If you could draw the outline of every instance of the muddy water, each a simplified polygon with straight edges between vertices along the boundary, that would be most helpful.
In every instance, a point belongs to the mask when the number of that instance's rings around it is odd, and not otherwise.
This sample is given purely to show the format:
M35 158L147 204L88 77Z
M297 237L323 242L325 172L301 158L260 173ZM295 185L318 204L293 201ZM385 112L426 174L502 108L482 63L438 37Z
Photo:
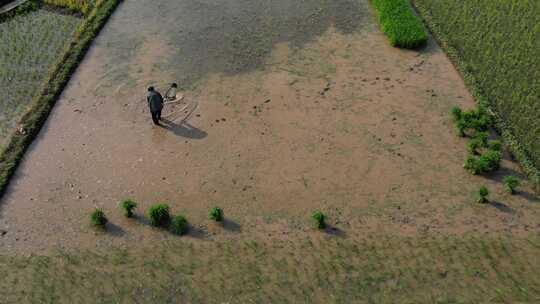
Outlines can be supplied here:
M114 245L135 246L173 237L168 233L150 228L142 213L154 202L168 202L175 213L184 213L193 225L188 239L273 237L284 238L313 234L309 227L309 214L316 208L328 213L333 229L328 232L347 237L361 237L374 233L421 235L507 232L521 234L537 231L538 206L526 190L516 197L504 196L500 180L504 174L516 172L516 166L505 160L501 174L489 180L470 176L460 167L466 154L465 142L456 137L446 115L452 105L472 106L472 99L450 62L433 42L419 53L390 48L385 37L380 33L366 1L225 1L217 4L206 1L154 1L152 8L145 2L124 1L76 73L40 135L26 156L0 206L1 251L40 251L52 248L96 247ZM198 102L198 109L187 123L169 122L162 128L152 126L143 98L145 87L152 83L163 89L171 80L181 83L186 100ZM94 207L103 208L111 221L105 233L88 226L88 215ZM474 191L481 183L489 186L497 203L483 208L472 204ZM139 203L138 217L133 220L124 219L117 203L128 196ZM216 204L224 208L227 220L222 227L206 221L208 210Z

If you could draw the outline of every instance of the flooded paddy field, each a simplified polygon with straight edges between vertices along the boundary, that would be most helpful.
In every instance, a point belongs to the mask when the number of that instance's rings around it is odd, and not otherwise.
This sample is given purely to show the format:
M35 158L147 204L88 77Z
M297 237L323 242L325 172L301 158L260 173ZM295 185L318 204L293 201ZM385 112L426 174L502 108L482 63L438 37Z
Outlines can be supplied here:
M487 294L494 295L512 279L496 274L501 268L519 281L530 274L518 270L538 263L526 259L538 251L534 237L540 230L538 223L539 205L527 184L514 196L506 195L500 179L509 172L522 177L517 165L506 156L499 174L487 178L469 175L462 167L467 152L465 141L457 137L448 115L451 106L473 107L474 102L448 58L432 40L426 48L416 51L393 49L378 28L367 0L247 1L153 1L127 0L120 6L73 77L37 140L31 147L0 204L0 247L5 254L0 270L8 273L17 263L40 264L40 256L47 260L42 270L58 278L50 288L83 291L60 280L68 272L89 271L92 267L58 268L54 251L99 265L116 264L121 275L128 276L127 264L156 276L149 291L117 276L101 295L103 300L134 296L150 303L152 299L183 299L171 286L186 286L186 302L206 302L219 289L228 298L214 302L254 301L265 295L274 300L308 301L320 294L320 302L345 302L353 294L359 301L396 299L399 288L425 287L434 292L410 295L421 303L444 299L445 277L450 273L453 290L463 291L476 275L485 280L479 293L466 295L464 299L478 299ZM162 127L153 127L144 97L147 86L154 85L161 89L177 81L186 100L198 102L196 113L187 122L169 121ZM192 228L187 236L179 238L149 225L144 213L155 202L167 202L174 212L186 215ZM497 258L505 245L520 251L517 263L508 254L476 273L468 271L476 259ZM110 221L104 233L89 226L88 215L96 207L104 209ZM117 204L127 197L139 202L136 219L125 219ZM318 208L328 215L329 229L315 232L309 217ZM474 193L483 183L491 189L492 205L475 204ZM215 204L224 209L226 220L222 227L207 220L208 212ZM174 247L184 259L160 265L157 256L169 256ZM509 299L527 299L518 285L509 288ZM355 285L329 285L329 276L336 281L358 277ZM411 250L410 264L401 264L402 245ZM412 266L414 270L403 285L394 279ZM374 292L388 285L397 288L388 298ZM35 270L16 271L10 280L17 281ZM290 282L280 276L295 278L298 289L282 289ZM305 277L294 267L304 254ZM424 273L437 273L439 280L418 279ZM158 272L146 271L150 260L159 264ZM225 278L231 269L237 271L232 283ZM243 266L232 263L232 259L253 261ZM428 264L442 268L438 272L420 267ZM372 263L366 263L360 257L372 254ZM127 260L113 258L120 249ZM327 261L321 273L317 267L318 261ZM511 243L504 243L503 236L516 237ZM214 276L203 276L215 269L222 271ZM211 291L193 292L209 284ZM397 263L381 269L388 259ZM464 249L447 256L455 246ZM529 288L527 298L539 293ZM93 287L102 283L83 281ZM269 255L258 255L260 248ZM14 291L13 300L22 295ZM456 272L446 270L456 265Z

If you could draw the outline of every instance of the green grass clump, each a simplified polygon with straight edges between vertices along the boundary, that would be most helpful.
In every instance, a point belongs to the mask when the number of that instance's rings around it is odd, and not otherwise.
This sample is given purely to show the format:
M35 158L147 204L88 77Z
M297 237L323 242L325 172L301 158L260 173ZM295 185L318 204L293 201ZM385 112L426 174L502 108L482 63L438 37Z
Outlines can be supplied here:
M182 215L177 215L172 218L170 225L170 228L173 233L179 235L183 235L187 232L188 228L188 222L186 218Z
M540 141L537 136L540 132L540 109L538 100L540 93L540 55L540 1L449 0L415 0L414 3L429 26L459 69L464 79L478 102L487 105L495 113L497 125L504 137L504 141L508 144L519 159L527 173L538 182L540 163Z
M320 229L324 229L326 226L326 221L325 223L326 217L326 215L320 211L315 211L312 215L312 219L314 220L316 228Z
M209 219L213 220L218 222L223 220L223 211L221 208L217 207L214 207L210 210L209 215Z
M90 220L93 225L100 227L104 227L108 221L108 220L105 215L105 214L102 209L96 208L90 215Z
M477 195L478 197L477 202L482 204L487 203L489 202L488 198L487 198L489 194L489 190L485 186L481 186L478 191Z
M382 29L389 39L392 46L407 48L416 48L427 43L428 36L419 17L414 14L407 0L372 0L373 5L378 15L378 19Z
M152 225L158 227L165 227L169 224L170 220L170 209L168 205L166 204L157 204L149 208L148 213Z
M136 202L130 199L128 199L123 201L122 201L120 205L121 209L124 211L124 215L129 218L133 217L133 212L134 210L137 206Z
M503 179L503 183L507 192L511 194L515 194L516 190L516 189L520 184L520 183L519 179L513 176L505 176Z
M463 111L458 107L453 107L451 111L451 117L455 124L459 136L463 137L467 135L467 133L472 134L472 138L477 138L483 145L487 145L488 135L487 131L491 125L492 121L492 118L484 107L478 107L467 111Z

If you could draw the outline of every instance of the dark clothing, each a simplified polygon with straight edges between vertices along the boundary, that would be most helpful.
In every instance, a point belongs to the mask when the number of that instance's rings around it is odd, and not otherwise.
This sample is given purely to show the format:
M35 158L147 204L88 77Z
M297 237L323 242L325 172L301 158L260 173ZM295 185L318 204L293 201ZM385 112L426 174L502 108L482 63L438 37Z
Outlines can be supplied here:
M155 125L160 125L159 122L160 119L161 121L161 110L157 111L154 111L156 112L151 111L152 119Z
M162 96L159 92L155 91L149 91L147 95L147 101L151 112L161 112L161 111L163 107L163 103L164 101Z

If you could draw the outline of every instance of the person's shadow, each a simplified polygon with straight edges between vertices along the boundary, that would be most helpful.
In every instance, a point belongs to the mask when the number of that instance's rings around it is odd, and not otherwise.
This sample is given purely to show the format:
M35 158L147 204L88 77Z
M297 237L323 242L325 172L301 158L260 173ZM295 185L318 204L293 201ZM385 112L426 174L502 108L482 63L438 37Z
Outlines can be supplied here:
M200 139L204 138L208 135L206 132L199 129L193 126L186 122L176 123L172 121L165 119L161 119L161 126L166 129L170 131L175 135L187 138L196 139Z

